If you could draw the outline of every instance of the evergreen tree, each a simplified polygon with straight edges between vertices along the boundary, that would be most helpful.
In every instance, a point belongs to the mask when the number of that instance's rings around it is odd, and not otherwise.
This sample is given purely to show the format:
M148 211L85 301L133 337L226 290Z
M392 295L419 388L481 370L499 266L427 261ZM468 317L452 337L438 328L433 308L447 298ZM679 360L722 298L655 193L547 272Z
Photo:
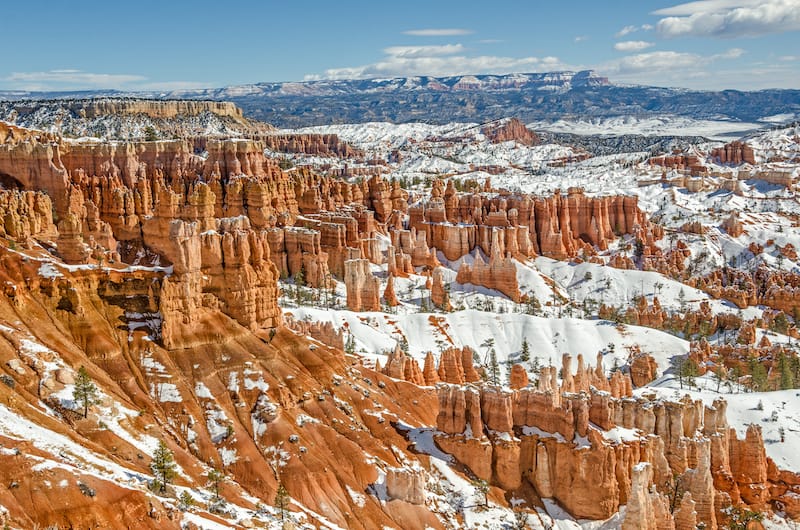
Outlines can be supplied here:
M158 141L158 134L156 130L152 125L147 125L144 130L144 135L145 141Z
M282 483L280 483L277 490L274 503L279 512L281 521L285 521L286 515L290 501L290 497L286 489Z
M790 367L790 363L785 354L780 353L778 359L778 368L780 375L780 388L783 390L794 388L794 376Z
M155 478L153 486L155 490L163 493L168 485L177 474L176 467L173 454L164 442L161 439L154 453L150 466Z
M751 527L750 523L755 521L756 522L763 520L763 515L762 513L750 510L744 507L734 507L732 506L727 510L729 514L728 528L731 530L746 530Z
M179 497L179 510L184 511L188 511L194 504L194 498L187 491L183 491Z
M494 338L488 337L490 338L485 339L481 345L481 346L486 348L486 355L484 359L484 363L488 363L489 361L489 357L490 351L493 347L495 342L494 343Z
M535 374L539 375L541 372L541 368L540 359L537 357L533 357L531 363L531 371Z
M87 417L89 407L99 402L98 392L96 387L85 367L81 366L78 371L75 379L75 383L73 393L73 397L74 401L82 406L83 410L83 418Z
M355 354L356 343L355 338L352 332L348 334L347 342L346 340L345 345L344 349L346 353L351 354Z
M498 364L496 353L494 348L492 348L489 353L489 371L490 381L492 385L496 387L500 385L500 377L499 362Z
M485 507L488 506L488 493L490 488L488 482L482 479L476 479L472 481L472 485L475 489L475 494L480 498L481 506Z
M530 352L529 345L525 337L523 339L521 347L521 351L520 360L523 362L528 362L530 359Z
M220 485L224 480L225 476L222 472L213 468L207 472L207 477L209 488L213 495L213 501L220 501Z
M765 389L768 377L766 369L755 356L751 356L748 361L753 390L760 391Z

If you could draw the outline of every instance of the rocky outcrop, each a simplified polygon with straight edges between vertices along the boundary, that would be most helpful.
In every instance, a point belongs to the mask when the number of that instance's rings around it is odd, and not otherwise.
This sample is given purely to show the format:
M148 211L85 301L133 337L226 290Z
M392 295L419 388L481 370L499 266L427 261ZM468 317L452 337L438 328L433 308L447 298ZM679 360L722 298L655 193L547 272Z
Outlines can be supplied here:
M59 101L60 106L83 117L90 118L112 115L123 115L144 114L153 118L174 118L180 115L187 116L195 116L208 112L223 117L228 117L243 120L242 110L232 103L220 101L186 100L155 100L127 98L123 99L103 99L87 99L63 100ZM36 108L28 102L26 106L32 111Z
M514 364L511 368L509 379L509 384L510 388L516 390L527 387L529 383L528 375L527 372L523 366L519 364Z
M448 348L441 352L437 373L439 380L445 382L455 384L461 384L479 381L481 379L473 365L473 357L474 353L472 349L468 347L462 348Z
M381 371L387 376L408 381L421 386L425 385L426 381L420 368L417 361L405 354L398 345L393 352L389 354L385 365Z
M526 127L524 123L514 117L500 122L484 126L481 131L491 143L500 143L508 141L513 141L520 144L530 146L536 145L540 143L538 136L532 131Z
M521 299L516 273L516 266L513 260L492 255L487 264L478 254L472 264L462 263L457 275L456 281L461 284L470 284L496 290L507 296L515 302L519 303Z
M351 159L364 159L364 153L343 141L335 134L270 134L262 137L266 147L274 151L286 153L300 153L312 155L329 156Z
M303 335L308 336L321 342L332 348L344 350L345 344L343 331L335 329L331 322L325 322L302 320L296 320L290 313L284 315L284 322L288 328L293 330Z
M738 237L743 234L744 230L741 221L740 221L736 212L732 212L729 217L724 220L721 225L724 230L732 237Z
M449 286L446 286L444 282L444 270L440 267L438 267L433 270L432 276L431 297L431 301L435 307L444 311L451 311L452 307L449 296Z
M330 272L328 268L328 255L321 250L320 233L314 230L297 227L285 227L269 229L268 241L270 248L270 258L277 268L281 278L302 278L302 283L312 287L327 287L330 282Z
M163 316L162 337L167 347L176 347L203 334L196 328L202 325L202 307L213 308L221 311L248 329L275 328L280 324L280 310L277 304L277 284L278 272L270 257L266 234L252 231L246 218L221 220L216 230L201 232L198 223L188 223L179 220L171 222L168 245L159 246L160 241L151 241L152 246L162 251L173 264L174 276L164 280L161 302L161 312Z
M540 375L539 389L506 390L445 385L439 386L440 410L437 422L437 444L479 475L506 489L515 489L526 482L543 498L552 498L577 518L606 519L627 503L623 528L691 528L701 522L707 528L718 528L726 518L724 508L740 502L757 511L767 510L771 502L782 503L783 494L795 479L781 477L766 457L759 429L752 425L742 441L726 425L724 400L705 407L687 396L679 402L626 397L616 398L596 388L576 394L566 390L576 386L583 369L579 363L577 375L564 366L565 380L560 390L556 388L555 369L545 368ZM635 437L607 436L616 426L638 431ZM671 507L671 497L677 490L681 495Z
M733 141L719 148L714 148L711 152L711 157L715 159L721 164L739 165L745 163L755 165L755 159L752 147L746 143L738 141Z
M52 239L57 233L54 223L51 200L46 194L40 192L26 191L5 191L0 191L0 235L16 241L24 242L30 238L45 239Z
M384 302L390 307L395 307L399 305L399 302L396 296L394 285L394 277L391 272L387 280L387 284L383 294Z
M631 363L630 372L631 379L635 387L641 387L646 385L657 378L657 365L655 359L650 354L642 354L635 357Z
M378 279L371 274L369 261L365 259L353 259L344 262L345 267L344 280L346 288L347 300L347 308L353 311L376 311L380 310L380 283Z
M388 496L392 499L398 499L416 505L424 505L426 497L425 492L425 487L427 480L425 473L420 469L415 470L390 468L386 471L386 487Z

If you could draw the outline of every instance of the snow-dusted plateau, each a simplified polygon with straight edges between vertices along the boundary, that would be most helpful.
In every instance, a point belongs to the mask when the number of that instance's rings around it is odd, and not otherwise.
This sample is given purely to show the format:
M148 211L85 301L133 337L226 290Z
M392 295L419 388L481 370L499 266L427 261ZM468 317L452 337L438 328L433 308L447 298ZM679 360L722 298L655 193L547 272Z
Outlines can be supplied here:
M796 528L800 512L800 260L800 201L800 128L792 112L743 120L670 114L432 124L374 122L279 129L251 120L233 105L216 102L112 99L4 102L0 136L0 518L8 528L356 528L595 529Z

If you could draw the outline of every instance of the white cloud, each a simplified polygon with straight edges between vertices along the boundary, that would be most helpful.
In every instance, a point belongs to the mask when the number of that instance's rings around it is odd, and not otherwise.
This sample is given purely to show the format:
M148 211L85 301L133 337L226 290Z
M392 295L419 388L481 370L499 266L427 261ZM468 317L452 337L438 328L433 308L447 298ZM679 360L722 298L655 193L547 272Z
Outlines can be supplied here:
M489 56L480 56L470 57L462 55L421 57L403 57L389 55L381 61L371 64L353 67L327 69L323 74L314 74L305 76L305 80L366 78L383 77L429 76L440 76L474 74L501 74L517 72L538 72L571 69L555 57L524 57L520 58Z
M465 48L460 44L448 44L446 45L416 46L395 46L386 48L383 50L386 55L394 57L403 58L434 57L452 55L464 52Z
M800 30L800 0L700 0L658 10L654 14L665 16L657 24L657 30L663 37L696 36L705 36L725 38L748 37Z
M735 59L741 57L745 52L745 50L738 48L732 48L722 53L713 55L711 57L712 60L721 59Z
M472 30L459 28L431 28L427 29L417 29L404 31L403 33L407 35L429 37L454 36L459 36L468 35L474 33Z
M619 31L615 34L615 37L620 38L625 36L638 30L638 27L634 25L629 25L624 27Z
M635 32L640 31L649 31L655 28L649 24L644 24L640 26L633 25L629 25L624 27L619 31L615 35L616 38L621 38Z
M623 41L615 44L614 49L618 51L629 52L636 51L640 51L654 46L654 43L650 42L642 41Z
M743 6L754 6L763 2L760 0L697 0L676 5L671 7L663 8L653 11L654 15L675 16L686 16L703 12L717 12Z
M98 88L119 88L130 83L144 81L145 77L139 75L92 73L71 69L59 69L41 72L13 72L3 80L16 85L29 85L44 86L48 85L65 86L76 86Z
M306 75L304 80L373 78L417 76L440 76L474 74L500 74L518 72L537 72L570 69L555 57L528 57L470 56L466 55L467 48L459 44L447 44L438 46L394 46L383 49L385 55L382 60L371 64L358 66L328 69L324 73Z
M574 42L579 43L577 42L582 42L587 40L590 38L586 35L580 35L575 37L574 38Z
M77 90L96 89L139 90L167 90L188 89L208 87L212 84L188 81L151 81L145 76L133 74L115 74L87 72L75 69L55 69L46 71L32 72L13 72L5 77L0 77L0 81L6 88L14 90L43 91Z
M744 83L750 83L743 71L739 69L726 70L726 75L720 75L717 63L741 57L746 52L739 48L732 48L722 53L709 55L686 52L666 51L656 51L626 56L597 66L597 70L604 75L610 76L614 81L638 83L659 86L676 86L705 89L732 88L744 88Z

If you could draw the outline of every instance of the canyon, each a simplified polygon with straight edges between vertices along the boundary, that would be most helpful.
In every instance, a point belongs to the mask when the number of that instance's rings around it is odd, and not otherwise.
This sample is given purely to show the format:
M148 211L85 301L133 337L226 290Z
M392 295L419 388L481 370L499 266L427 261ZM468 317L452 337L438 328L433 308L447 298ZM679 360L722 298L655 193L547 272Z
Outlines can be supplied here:
M524 519L531 528L591 521L623 528L724 528L743 512L780 525L800 517L800 468L784 448L797 442L793 427L776 439L777 427L755 410L759 399L774 413L792 408L794 381L798 273L782 264L796 261L796 213L784 210L763 218L741 202L688 219L674 212L702 189L674 195L673 188L652 183L652 194L624 193L608 184L597 194L598 173L544 190L511 185L523 157L546 152L555 175L563 168L591 172L593 159L576 147L548 145L518 120L435 133L400 145L364 141L345 126L335 132L278 130L248 119L233 105L213 102L104 100L69 102L75 131L106 115L158 128L161 139L132 138L115 126L116 138L72 138L55 128L40 130L0 121L0 335L1 520L12 527L279 528L289 523L299 528L461 528L489 518L501 525ZM620 163L603 167L638 190L642 175L704 167L778 164L755 140L712 147L699 154L673 153L642 159L634 170ZM455 171L412 173L404 165L426 154L495 152L498 170L492 175L468 155ZM172 453L179 471L167 488L155 489L152 465L160 442ZM187 129L188 118L208 114L237 130L202 136ZM82 367L99 393L84 415L73 394ZM781 190L761 199L747 183L730 201L782 201ZM225 475L215 496L207 487L212 468ZM486 488L484 504L467 500L476 487ZM731 386L730 397L719 390L723 380Z

